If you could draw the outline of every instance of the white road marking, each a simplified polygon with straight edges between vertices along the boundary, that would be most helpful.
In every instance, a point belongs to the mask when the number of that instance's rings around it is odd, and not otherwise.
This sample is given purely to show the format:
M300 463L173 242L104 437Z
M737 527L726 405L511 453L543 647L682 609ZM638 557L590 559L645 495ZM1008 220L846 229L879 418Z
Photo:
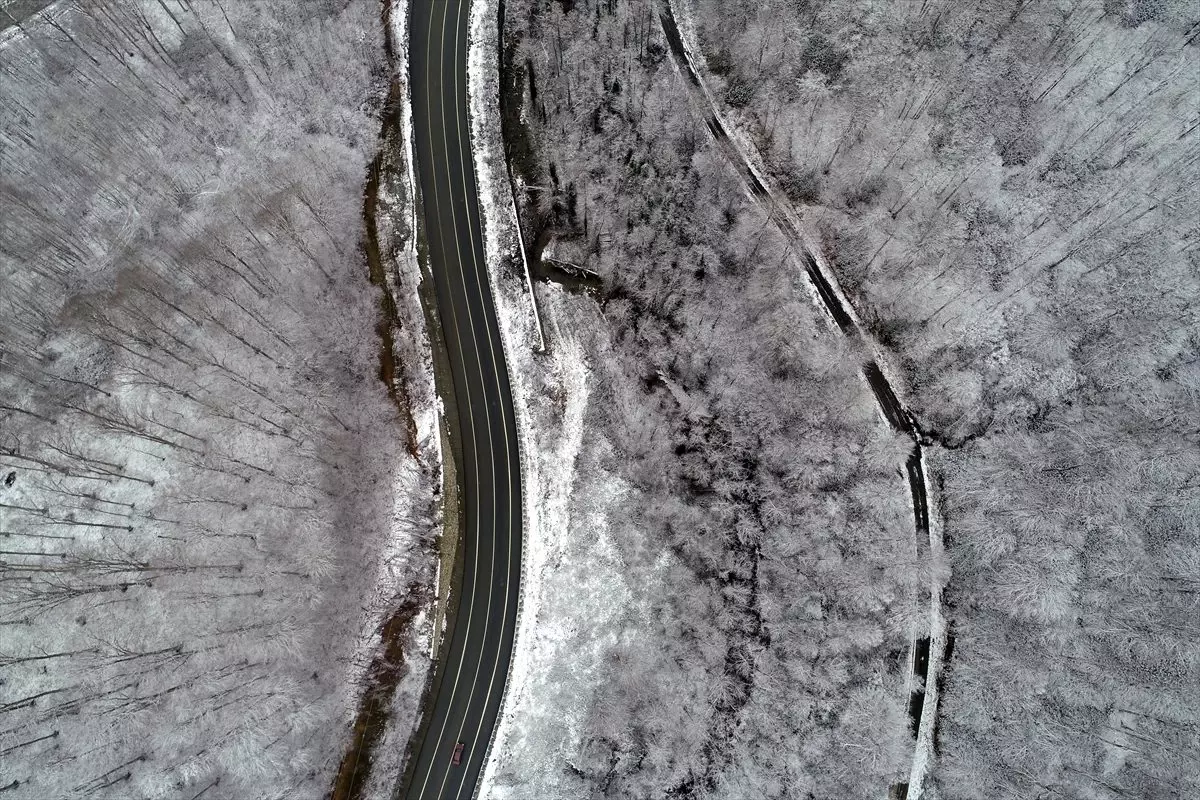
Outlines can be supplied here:
M435 744L439 746L444 735L446 724L449 720L449 707L452 707L465 658L465 643L471 630L474 607L474 583L478 575L478 561L476 561L476 571L473 577L472 605L468 613L467 632L464 636L464 649L459 661L448 707L447 715ZM507 496L512 497L512 471L508 467L511 456L507 434L507 416L502 402L500 408L501 422L505 452ZM465 292L466 288L466 280L461 252L458 245L458 221L451 202L451 220L454 234L453 239L457 263ZM471 698L475 694L482 662L476 664L476 669L467 698L467 707L455 740L462 741L461 736L466 724L466 711L470 710ZM480 723L472 743L477 743L483 726L482 715L485 711L492 692L499 664L499 648L498 648L487 695L485 697ZM474 317L468 302L467 307L472 339L476 352L476 362L479 367L481 386L484 378L480 356L481 352L474 329ZM502 395L502 388L498 373L495 367L497 363L493 341L490 334L487 338L489 353L492 359L494 382L498 395ZM458 91L457 73L453 77L455 89L455 123L460 143L462 140L462 130L457 110L460 99ZM463 197L469 232L471 216L468 188L465 175L466 164L464 162L463 189ZM510 573L512 564L512 544L515 540L511 515L507 519L507 534L509 542L508 565ZM446 108L439 92L439 104L443 126L443 144L448 156L449 148L445 137L446 131ZM483 637L485 642L491 621L492 597L489 591L487 613L484 619ZM448 17L443 13L441 34L438 41L442 48L440 55L444 56L444 48L446 36L445 24ZM483 320L486 330L489 321L486 312L486 304L481 285L479 291L481 308L484 312ZM485 416L489 438L492 434L490 404L485 404ZM480 272L473 241L472 240L471 255L477 278L483 276ZM437 796L443 796L452 765L448 765ZM502 628L501 633L501 643L507 626L506 604L501 609ZM496 465L493 451L489 448L489 455L494 485L496 476ZM489 567L493 583L495 578L495 547L493 542L492 559ZM455 29L455 56L461 46L458 25ZM419 797L423 795L432 773L432 769L423 782ZM493 511L497 510L499 496L493 492ZM467 770L463 770L456 791L460 791ZM506 584L506 602L511 590L511 581ZM427 33L431 41L432 19L431 15ZM435 206L440 219L440 208L438 204L435 189ZM427 96L427 113L432 120L432 115ZM448 162L446 168L447 178L451 178ZM478 748L473 748L468 760L473 756ZM460 158L465 157L465 151L460 149ZM478 515L475 528L478 536ZM466 81L465 63L463 74ZM468 408L472 407L468 397ZM443 5L444 12L449 5ZM431 159L433 154L431 145L430 151ZM464 8L460 2L459 9ZM495 521L495 513L491 516ZM478 559L478 549L475 558Z

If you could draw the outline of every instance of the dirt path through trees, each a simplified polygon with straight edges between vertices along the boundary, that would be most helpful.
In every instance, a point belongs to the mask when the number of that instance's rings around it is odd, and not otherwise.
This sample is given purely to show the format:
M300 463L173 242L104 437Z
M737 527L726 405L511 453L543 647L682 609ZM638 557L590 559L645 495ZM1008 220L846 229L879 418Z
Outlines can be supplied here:
M659 17L673 59L705 117L705 123L720 149L746 183L748 192L762 205L781 232L794 244L804 271L824 311L842 334L863 344L867 352L880 353L880 348L859 322L835 277L822 268L822 254L813 247L792 211L767 184L723 124L711 93L707 91L686 47L670 2L663 2ZM931 635L911 642L910 717L917 743L911 783L920 783L931 754L935 731L937 698L936 683L944 667L946 647L946 627L941 607L941 586L936 570L926 593L918 600L931 608ZM904 406L876 358L868 358L860 370L890 428L912 440L912 450L906 461L906 475L914 516L914 543L921 563L928 564L941 547L940 532L930 526L928 481L925 473L922 441L911 413ZM900 785L901 793L907 793L909 787Z

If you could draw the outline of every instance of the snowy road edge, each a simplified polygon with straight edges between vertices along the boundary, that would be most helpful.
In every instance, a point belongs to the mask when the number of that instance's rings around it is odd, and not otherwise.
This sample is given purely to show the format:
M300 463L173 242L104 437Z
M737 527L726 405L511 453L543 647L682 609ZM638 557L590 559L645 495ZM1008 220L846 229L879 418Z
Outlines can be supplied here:
M391 286L403 269L415 278L409 292L393 291L393 296L406 302L410 325L414 328L418 346L414 348L420 357L421 394L410 391L414 406L412 410L418 430L418 448L430 468L435 468L440 480L445 474L443 443L444 435L444 405L436 386L433 343L426 325L426 316L420 293L424 280L419 263L418 244L420 226L415 168L415 134L413 129L408 36L409 0L392 0L391 23L396 65L404 81L400 112L400 126L403 132L406 179L409 192L408 212L410 236L403 253L399 253L387 276ZM441 493L435 526L439 531L443 525L445 493ZM437 608L436 598L440 596L440 567L435 578L433 610ZM427 653L432 660L434 643L431 631Z
M14 24L0 32L0 51L17 38L24 35L23 26L31 24L36 25L43 22L58 19L71 10L71 5L63 0L55 0L46 6L38 10L31 16L23 20L18 24ZM7 10L7 5L0 6L0 11Z

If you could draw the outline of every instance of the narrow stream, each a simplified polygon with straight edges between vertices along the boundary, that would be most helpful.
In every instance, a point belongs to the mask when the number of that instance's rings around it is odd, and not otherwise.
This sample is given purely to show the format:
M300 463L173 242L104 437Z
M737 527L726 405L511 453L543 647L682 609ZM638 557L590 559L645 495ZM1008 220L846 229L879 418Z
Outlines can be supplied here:
M517 179L528 187L542 184L531 133L522 116L525 89L528 84L532 106L537 106L536 76L531 62L517 63L517 49L505 45L504 32L505 7L504 0L500 0L498 13L499 25L501 91L499 101L501 120L501 136L505 151L505 161L513 196L518 198ZM519 223L528 234L525 256L533 279L557 283L569 292L599 294L604 286L601 276L587 268L544 257L544 251L555 235L553 222L535 211L537 203L533 192L542 190L526 189L525 204L519 204Z
M380 338L379 374L404 426L406 449L412 457L419 458L417 429L395 350L395 335L401 326L396 304L388 283L379 234L377 215L381 182L385 175L396 168L394 154L403 152L401 120L403 89L395 63L395 45L392 39L392 1L382 0L381 12L387 66L392 77L383 111L377 154L368 168L362 214L365 230L365 250L371 282L381 290L380 311L375 331ZM397 686L407 673L405 646L409 639L413 622L428 599L429 587L416 581L400 595L403 599L384 621L380 630L380 645L365 673L364 685L352 729L351 741L343 756L330 793L331 800L359 800L370 777L376 749L386 729Z

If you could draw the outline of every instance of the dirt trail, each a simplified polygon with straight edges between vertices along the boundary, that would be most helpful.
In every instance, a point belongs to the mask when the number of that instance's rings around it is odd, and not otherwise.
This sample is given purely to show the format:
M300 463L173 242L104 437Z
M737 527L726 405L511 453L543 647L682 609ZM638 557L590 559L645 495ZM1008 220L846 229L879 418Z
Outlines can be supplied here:
M866 344L869 352L883 352L857 318L836 279L809 242L791 208L773 191L730 135L688 52L669 0L660 3L660 20L671 54L701 110L706 125L722 152L745 181L749 193L760 203L785 237L796 246L804 270L819 299L821 306L842 334ZM912 779L922 782L935 734L937 691L929 683L939 681L947 652L947 636L941 609L941 585L935 580L918 600L931 606L931 635L912 641L909 709L913 733L918 737ZM928 561L941 553L941 532L931 529L928 491L921 435L911 413L905 408L876 358L868 360L861 367L861 373L889 427L912 440L912 449L906 461L906 475L914 516L914 543L918 560ZM895 796L908 796L909 784L903 783L891 788ZM920 796L920 786L914 796Z

